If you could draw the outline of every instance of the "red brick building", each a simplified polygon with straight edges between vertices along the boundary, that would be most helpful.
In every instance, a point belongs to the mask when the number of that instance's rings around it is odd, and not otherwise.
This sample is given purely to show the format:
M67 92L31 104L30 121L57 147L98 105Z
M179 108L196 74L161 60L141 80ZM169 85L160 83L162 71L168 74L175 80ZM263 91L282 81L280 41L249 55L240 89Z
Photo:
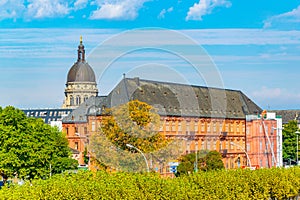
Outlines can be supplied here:
M267 113L263 118L261 115L257 115L247 116L246 125L247 125L246 134L246 149L250 159L253 166L257 166L265 168L269 168L278 166L282 166L282 136L281 132L282 122L281 117L275 115L275 113Z
M100 97L92 97L76 109L67 117L63 121L63 128L67 135L69 141L70 147L79 150L82 155L92 133L99 131L103 109L127 103L128 101L136 99L147 103L155 107L158 113L161 117L161 124L160 133L170 138L186 140L181 148L187 153L203 149L212 150L216 150L222 153L225 167L229 169L249 165L245 151L246 147L246 115L258 115L262 110L250 99L240 91L205 87L163 82L144 80L137 78L124 78L111 92L108 96ZM167 163L163 166L168 169ZM83 163L82 157L79 163Z

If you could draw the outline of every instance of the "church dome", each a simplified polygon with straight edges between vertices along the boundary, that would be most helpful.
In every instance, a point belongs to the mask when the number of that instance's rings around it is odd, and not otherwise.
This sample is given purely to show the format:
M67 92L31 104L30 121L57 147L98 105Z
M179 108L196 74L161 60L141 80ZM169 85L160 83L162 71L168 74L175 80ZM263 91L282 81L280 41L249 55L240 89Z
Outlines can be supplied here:
M77 61L71 68L68 73L67 80L67 82L95 82L95 74L93 70L89 64L85 61L85 53L84 46L82 43L82 38L80 38L80 43L78 47L78 57Z
M95 74L93 70L87 62L76 62L71 68L68 73L67 82L95 82Z

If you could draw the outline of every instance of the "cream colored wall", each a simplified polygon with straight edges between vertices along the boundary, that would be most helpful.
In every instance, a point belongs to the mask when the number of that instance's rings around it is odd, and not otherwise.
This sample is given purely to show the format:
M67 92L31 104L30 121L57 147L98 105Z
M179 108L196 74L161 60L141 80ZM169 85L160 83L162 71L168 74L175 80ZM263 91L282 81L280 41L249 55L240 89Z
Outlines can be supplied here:
M81 100L81 104L82 103L84 102L84 98L86 97L88 98L92 96L97 96L98 92L97 85L96 83L84 82L72 82L66 84L65 93L65 99L63 103L62 108L73 108L73 109L79 106L79 105L76 104L76 97L79 96ZM74 105L71 105L71 96L73 96L74 101Z

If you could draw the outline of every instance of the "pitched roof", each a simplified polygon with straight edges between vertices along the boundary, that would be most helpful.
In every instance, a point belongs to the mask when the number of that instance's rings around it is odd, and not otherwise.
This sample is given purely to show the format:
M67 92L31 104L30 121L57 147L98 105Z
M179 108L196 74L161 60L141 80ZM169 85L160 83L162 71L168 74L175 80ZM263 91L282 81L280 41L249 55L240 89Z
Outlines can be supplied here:
M108 96L108 102L110 102L111 106L115 106L126 103L128 101L137 99L147 103L155 107L160 115L175 116L204 117L229 118L245 118L246 115L259 113L263 110L258 106L249 98L245 94L238 90L233 90L207 87L183 84L164 82L145 80L137 78L125 78L118 84Z
M300 123L300 110L275 110L272 112L276 112L276 114L282 116L282 122L283 124L287 124L288 122L292 120L296 120L299 125Z
M100 110L101 111L98 110L104 107L102 106L108 107L110 106L106 106L106 96L100 96L94 97L96 96L93 96L89 98L83 103L78 107L71 112L67 117L63 118L63 123L82 123L87 122L87 115L91 113L97 113L102 111Z
M249 98L245 94L238 90L233 90L207 87L183 84L145 80L137 78L124 78L110 93L107 97L95 97L91 98L72 112L68 117L64 119L64 122L82 122L86 121L86 117L83 121L82 117L89 115L101 115L104 107L112 107L124 104L131 100L137 100L145 102L153 106L161 116L174 116L216 118L225 118L242 119L246 117L246 115L259 113L263 110L258 106Z

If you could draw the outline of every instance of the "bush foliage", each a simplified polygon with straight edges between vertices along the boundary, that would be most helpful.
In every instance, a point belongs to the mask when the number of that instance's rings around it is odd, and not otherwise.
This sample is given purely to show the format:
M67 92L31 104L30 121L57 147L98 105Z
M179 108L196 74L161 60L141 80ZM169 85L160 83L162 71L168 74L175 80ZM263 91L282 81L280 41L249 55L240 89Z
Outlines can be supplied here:
M3 187L0 191L0 199L240 199L287 199L298 195L300 188L300 168L293 168L285 169L279 168L255 170L256 171L244 170L227 170L205 172L201 172L176 178L162 178L157 174L151 173L147 174L133 173L111 173L99 172L95 173L91 172L84 172L56 175L49 179L45 180L33 180L30 186L29 182L22 186L12 185L9 187Z

